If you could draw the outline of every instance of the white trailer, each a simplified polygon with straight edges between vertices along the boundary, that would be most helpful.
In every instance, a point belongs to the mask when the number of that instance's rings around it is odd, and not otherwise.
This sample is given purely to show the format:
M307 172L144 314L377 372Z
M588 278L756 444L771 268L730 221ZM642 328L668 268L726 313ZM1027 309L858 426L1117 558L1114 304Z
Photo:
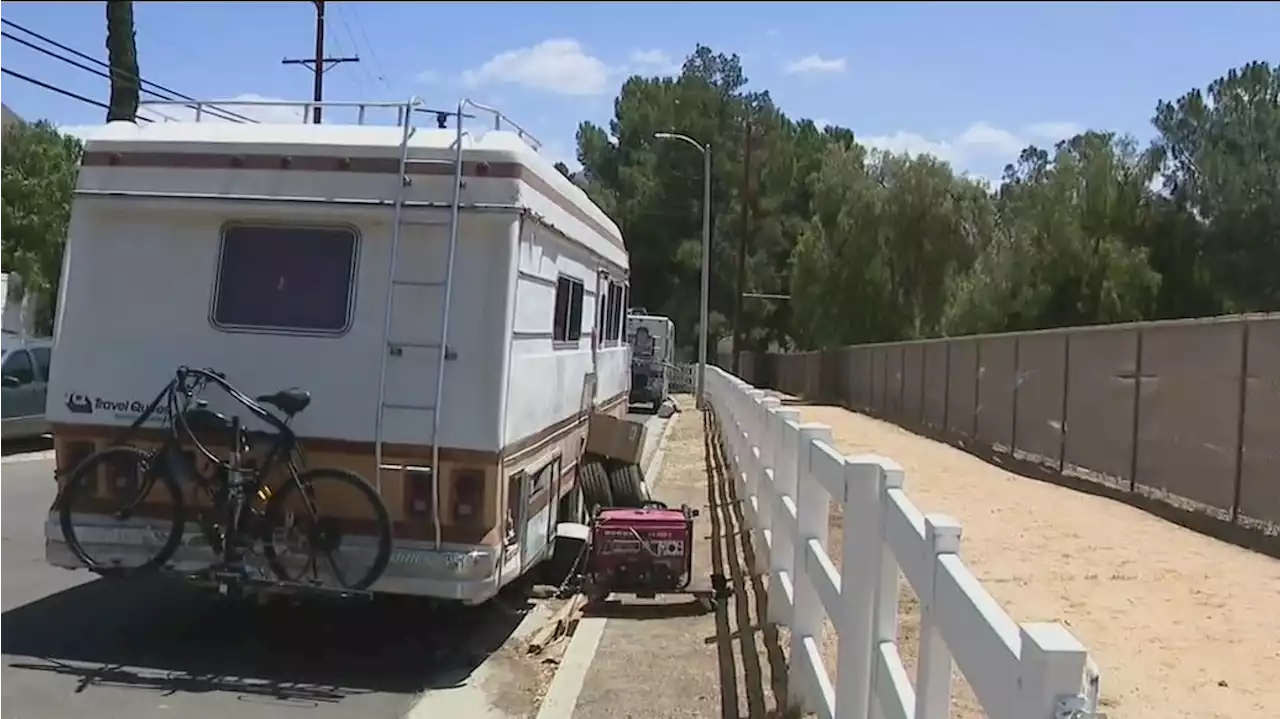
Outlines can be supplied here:
M631 347L631 375L629 395L629 402L635 404L650 404L655 413L670 393L670 378L675 356L675 330L673 322L667 317L634 312L628 314L626 321L626 332L628 343Z
M590 410L624 414L630 373L624 335L629 258L618 227L538 151L536 141L496 110L463 100L449 129L414 127L422 105L415 99L403 103L324 103L328 111L395 110L399 124L267 124L222 122L108 123L87 140L72 211L57 312L56 343L48 406L60 475L91 452L109 445L181 365L216 368L251 395L294 386L310 391L314 400L293 424L314 465L350 468L375 483L393 519L394 552L374 590L480 603L548 557L558 523L582 518L577 473ZM48 563L76 568L53 513L46 525ZM190 525L175 566L204 566L214 559ZM116 532L108 541L122 552L143 547L148 538ZM274 103L310 116L311 103ZM138 441L159 442L160 427L152 427ZM484 128L464 120L477 115L493 122ZM199 103L199 118L218 103Z

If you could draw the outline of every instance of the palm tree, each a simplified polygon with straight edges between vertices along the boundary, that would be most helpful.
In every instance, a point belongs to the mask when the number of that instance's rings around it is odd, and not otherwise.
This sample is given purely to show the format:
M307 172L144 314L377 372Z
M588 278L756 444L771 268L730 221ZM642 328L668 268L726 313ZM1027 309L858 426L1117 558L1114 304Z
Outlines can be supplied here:
M108 58L110 70L110 97L106 120L135 120L139 104L140 82L136 51L136 42L132 0L107 0L106 5Z

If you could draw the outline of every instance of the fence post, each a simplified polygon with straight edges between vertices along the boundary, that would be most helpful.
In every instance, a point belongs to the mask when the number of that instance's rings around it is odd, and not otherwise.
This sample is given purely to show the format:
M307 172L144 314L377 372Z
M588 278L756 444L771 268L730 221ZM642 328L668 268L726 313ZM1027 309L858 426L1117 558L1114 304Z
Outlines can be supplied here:
M819 706L818 698L812 695L812 686L800 672L806 667L804 640L811 637L821 642L825 612L819 596L806 570L809 540L817 540L825 550L829 526L830 498L825 487L811 475L811 458L817 442L832 443L831 427L818 423L807 423L799 426L797 455L795 500L797 512L797 530L793 550L793 576L794 617L790 635L790 660L788 686L799 690L789 692L788 699L792 704L812 710Z
M1131 435L1131 454L1130 461L1128 491L1134 492L1138 482L1139 454L1141 438L1141 420L1144 337L1144 330L1140 326L1136 331L1134 369L1133 409Z
M878 551L876 570L872 580L876 593L874 605L874 640L871 651L878 653L880 644L894 644L896 640L898 617L899 568L892 550L888 543L886 524L891 493L902 491L904 484L904 473L900 465L888 458L881 458L879 474L875 545ZM877 718L884 716L872 693L868 697L870 717ZM876 671L880 664L874 661L871 681L873 688L877 681Z
M945 355L943 401L944 399L942 426L941 428L946 435L950 432L950 406L949 399L951 380L951 369L952 339L944 339Z
M1237 522L1240 509L1245 456L1248 403L1248 382L1250 370L1249 356L1250 352L1250 331L1251 323L1247 317L1241 319L1241 356L1237 394L1237 408L1236 429L1237 439L1234 453L1233 472L1233 494L1229 520L1233 523Z
M841 606L834 621L838 627L837 688L836 708L840 719L866 719L870 704L873 660L875 649L875 604L877 593L874 578L878 576L880 557L878 522L881 505L881 458L873 454L846 457L842 526Z
M760 402L766 394L761 390L750 388L747 393L747 406L745 416L748 426L748 446L746 450L747 458L745 465L735 477L736 494L740 498L746 495L750 477L757 476L763 467L762 459L764 435L760 412Z
M950 715L952 656L939 631L936 584L938 575L944 570L941 560L942 556L958 554L962 528L957 521L947 515L930 514L925 516L925 539L932 556L929 586L918 588L920 614L918 662L917 666L915 719L946 719Z
M747 495L744 499L744 514L754 534L760 528L758 507L769 498L762 495L761 487L763 483L771 481L771 471L776 465L775 452L776 434L774 411L782 405L779 399L769 395L760 402L760 424L762 431L760 442L760 467L758 471L748 476ZM757 558L761 557L760 547L756 547Z
M779 464L784 455L782 444L786 422L789 415L779 402L777 407L769 411L767 432L769 461L764 471L760 474L756 508L755 536L761 537L762 543L756 552L757 572L770 577L770 587L776 582L773 573L773 549L776 543L776 538L773 533L774 515L778 510L779 494L778 484ZM799 414L798 410L791 410L797 419Z
M1061 625L1054 623L1027 623L1020 626L1021 640L1017 704L1007 716L1023 719L1057 719L1066 709L1083 703L1081 692L1087 661L1087 653L1082 644Z
M1015 334L1013 338L1013 359L1014 365L1013 376L1010 444L1009 451L1011 457L1018 458L1018 431L1020 386L1023 380L1021 366L1021 335Z
M976 440L980 437L979 428L979 414L981 407L981 391L983 370L982 349L982 339L979 337L974 339L975 353L975 371L973 379L974 386L972 420L972 432L970 437Z
M792 597L787 596L787 585L794 585L792 525L787 516L786 499L794 501L800 412L794 409L783 409L776 413L780 418L776 459L774 470L774 497L769 509L771 530L770 559L770 580L768 586L768 620L791 627L793 614ZM786 582L781 580L785 574Z
M1066 467L1066 460L1069 425L1068 415L1069 410L1071 364L1071 342L1074 330L1065 330L1063 334L1063 366L1062 389L1062 400L1059 421L1059 450L1058 473L1063 474Z

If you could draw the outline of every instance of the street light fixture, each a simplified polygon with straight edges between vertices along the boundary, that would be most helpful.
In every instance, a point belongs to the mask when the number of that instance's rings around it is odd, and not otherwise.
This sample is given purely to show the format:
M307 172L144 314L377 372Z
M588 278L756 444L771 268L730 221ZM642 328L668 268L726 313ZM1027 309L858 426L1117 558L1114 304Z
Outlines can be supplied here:
M696 396L697 406L700 410L705 408L705 380L708 346L709 287L710 265L710 253L711 185L712 181L711 164L711 149L709 144L705 145L684 134L669 132L658 132L654 134L655 139L670 139L679 140L694 146L703 154L704 166L704 180L701 281L700 320Z

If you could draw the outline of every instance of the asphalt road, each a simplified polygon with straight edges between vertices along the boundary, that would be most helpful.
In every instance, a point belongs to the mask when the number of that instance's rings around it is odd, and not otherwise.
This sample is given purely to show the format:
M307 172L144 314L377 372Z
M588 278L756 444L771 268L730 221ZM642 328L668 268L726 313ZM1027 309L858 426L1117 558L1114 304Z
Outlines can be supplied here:
M345 607L270 605L264 608L226 608L215 603L209 595L164 581L106 582L83 572L57 569L44 564L43 522L54 494L52 458L6 455L0 479L0 511L3 624L0 634L3 719L149 719L155 717L190 719L253 719L288 716L398 719L410 709L418 693L463 685L474 669L510 636L530 606L507 599L477 608L428 611L418 602L382 603Z

